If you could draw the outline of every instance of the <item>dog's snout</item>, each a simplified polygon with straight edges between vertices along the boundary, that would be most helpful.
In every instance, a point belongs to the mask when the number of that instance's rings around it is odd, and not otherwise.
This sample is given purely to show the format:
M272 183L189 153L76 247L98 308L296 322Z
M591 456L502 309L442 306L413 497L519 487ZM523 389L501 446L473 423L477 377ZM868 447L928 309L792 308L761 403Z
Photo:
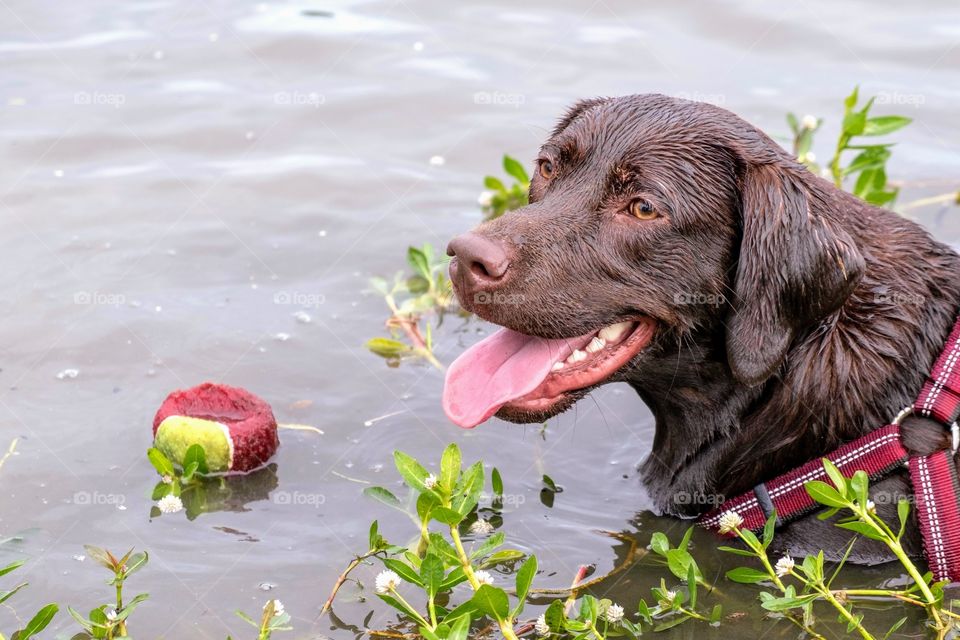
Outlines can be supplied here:
M465 271L464 276L470 278L478 283L491 283L501 280L507 273L510 263L509 257L505 247L501 242L470 232L452 239L447 248L447 254L456 258L460 265Z

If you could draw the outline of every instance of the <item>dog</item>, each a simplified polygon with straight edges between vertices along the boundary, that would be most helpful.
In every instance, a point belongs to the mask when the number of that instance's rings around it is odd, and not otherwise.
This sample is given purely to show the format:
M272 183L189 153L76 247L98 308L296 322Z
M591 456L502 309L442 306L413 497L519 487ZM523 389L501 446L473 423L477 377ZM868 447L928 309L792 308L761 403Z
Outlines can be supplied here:
M472 427L492 416L519 423L541 422L567 409L594 388L610 382L627 382L653 411L656 425L652 452L639 468L648 493L662 513L691 519L710 508L710 500L691 501L688 496L734 496L886 424L915 398L957 318L960 301L960 256L917 225L891 211L869 205L814 174L762 132L729 111L713 105L653 94L583 100L567 111L540 150L530 186L528 205L482 224L448 243L450 277L462 307L503 329L466 351L448 370L443 402L447 415L461 427ZM777 548L798 555L820 548L837 557L851 536L827 523L808 516L781 529ZM928 454L949 444L950 432L932 421L910 417L904 424L904 445L910 453ZM911 496L908 474L902 470L871 487L881 517L896 524L896 496ZM884 546L864 540L853 560L873 563L893 559ZM922 551L916 521L909 525L905 545L916 556Z

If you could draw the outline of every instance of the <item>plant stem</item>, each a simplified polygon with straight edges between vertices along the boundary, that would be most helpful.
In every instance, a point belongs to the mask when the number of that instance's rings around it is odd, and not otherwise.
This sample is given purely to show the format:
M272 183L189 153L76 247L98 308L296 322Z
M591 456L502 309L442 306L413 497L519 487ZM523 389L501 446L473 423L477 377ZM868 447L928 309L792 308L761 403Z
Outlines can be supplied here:
M330 595L322 607L318 617L321 617L331 609L336 596L339 590L348 578L349 574L361 564L365 560L379 553L379 550L371 549L365 553L355 558L339 576L334 585Z
M430 623L417 612L415 608L410 605L399 593L396 589L390 588L390 594L399 602L404 605L409 612L413 615L418 623L424 627L434 630Z
M457 526L450 526L450 533L462 567L472 588L476 592L481 586L475 575L471 564L462 542ZM512 621L509 616L502 619L498 617L497 622L502 634L506 640L519 640L513 628Z

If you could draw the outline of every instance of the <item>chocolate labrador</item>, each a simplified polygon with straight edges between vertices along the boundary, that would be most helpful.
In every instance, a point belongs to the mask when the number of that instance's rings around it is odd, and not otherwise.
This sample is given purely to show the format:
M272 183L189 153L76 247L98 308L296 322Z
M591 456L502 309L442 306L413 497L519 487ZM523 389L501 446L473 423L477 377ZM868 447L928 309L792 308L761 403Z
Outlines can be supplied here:
M442 404L451 421L470 428L494 416L514 422L540 422L566 409L599 385L618 381L630 384L656 415L654 449L640 470L651 497L664 513L693 518L725 496L732 497L885 424L914 399L956 319L960 302L960 257L918 225L890 211L871 206L812 173L766 135L729 111L710 105L655 94L580 101L562 117L537 157L528 204L450 241L450 275L462 307L503 328L464 353L449 369ZM830 553L840 551L850 534L809 516L783 529L779 548L796 554L810 550L809 539ZM929 453L949 442L949 431L929 421L908 418L903 442L909 451ZM880 514L895 523L896 498L912 494L906 473L897 473L872 487ZM888 560L885 549L868 543L858 547L860 561ZM919 535L912 526L912 551L920 553Z

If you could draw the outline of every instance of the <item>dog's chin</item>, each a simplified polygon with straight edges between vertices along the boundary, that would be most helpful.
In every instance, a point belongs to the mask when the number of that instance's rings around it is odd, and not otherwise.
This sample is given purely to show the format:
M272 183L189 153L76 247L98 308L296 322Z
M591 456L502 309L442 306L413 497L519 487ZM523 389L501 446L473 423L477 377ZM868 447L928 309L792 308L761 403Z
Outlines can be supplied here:
M503 420L517 424L542 423L572 407L578 401L589 394L599 384L592 387L563 393L554 398L539 400L527 403L520 400L509 403L500 408L494 416Z

